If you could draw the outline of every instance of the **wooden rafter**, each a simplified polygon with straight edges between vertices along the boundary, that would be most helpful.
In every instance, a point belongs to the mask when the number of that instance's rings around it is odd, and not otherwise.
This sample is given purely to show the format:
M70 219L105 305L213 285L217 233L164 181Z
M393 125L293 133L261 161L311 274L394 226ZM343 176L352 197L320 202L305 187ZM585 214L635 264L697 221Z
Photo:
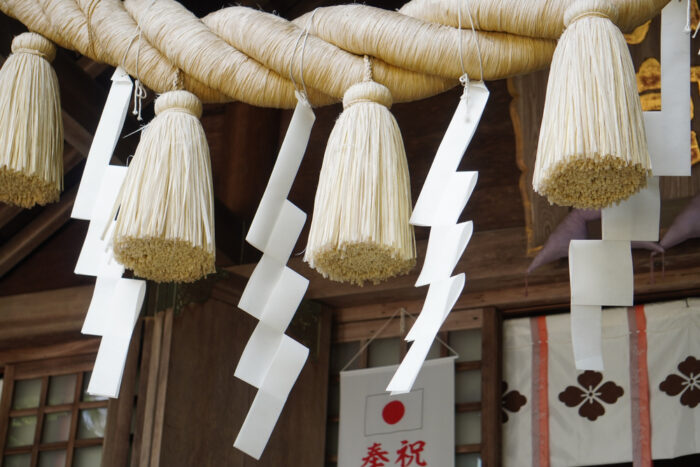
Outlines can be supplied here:
M77 185L62 194L60 201L45 208L40 215L33 220L7 242L0 247L0 278L33 251L42 243L63 226L69 219L75 197L77 193Z

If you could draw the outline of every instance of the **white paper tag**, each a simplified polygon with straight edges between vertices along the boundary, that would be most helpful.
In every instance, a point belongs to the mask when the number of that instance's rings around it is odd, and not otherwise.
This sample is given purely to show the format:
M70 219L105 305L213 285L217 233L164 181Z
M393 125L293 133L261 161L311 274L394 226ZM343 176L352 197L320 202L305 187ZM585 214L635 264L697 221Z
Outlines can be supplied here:
M656 176L691 176L690 121L690 106L691 102L690 83L690 38L688 33L684 31L687 12L684 2L671 1L663 8L661 16L661 111L645 111L644 118L648 147L652 164L652 173Z
M291 269L276 262L277 261L264 254L250 278L240 299L238 307L272 327L277 328L280 332L284 332L305 294L309 281Z
M89 394L115 398L118 397L122 377L134 326L139 315L144 300L146 288L146 282L142 280L128 279L118 279L114 287L107 313L101 316L103 323L97 327L102 327L104 333L100 345L87 391Z
M571 332L575 365L577 370L586 370L603 371L602 342L602 309L600 305L571 305Z
M261 322L257 325L243 351L235 371L234 376L259 389L272 363L274 357L282 341L283 334L276 329L270 327Z
M296 107L265 191L246 237L246 241L261 251L265 251L269 244L269 238L275 231L274 227L291 188L306 149L315 118L313 111L306 103L299 101Z
M436 335L458 298L464 286L465 280L464 273L445 280L431 283L422 311L406 337L406 341L414 341L386 389L393 395L410 392Z
M81 334L102 336L106 333L110 318L109 314L111 301L112 300L117 283L120 279L121 273L117 276L112 276L106 275L97 277L91 301L81 330Z
M99 188L88 229L74 272L83 275L97 276L101 265L111 259L112 255L109 238L101 238L108 224L114 222L111 217L111 213L127 172L127 167L108 165L104 173L105 175Z
M458 166L475 132L490 93L483 82L470 82L468 86L468 100L461 99L439 147L411 216L410 223L414 225L425 226L432 226L439 220L436 215L436 209L442 204L449 201L446 196L447 187L446 180L449 182L457 171Z
M131 78L122 68L117 68L112 77L112 84L97 128L92 142L71 215L75 219L91 220L95 205L106 170L123 127L129 104L133 85Z
M291 390L303 367L308 356L308 348L284 335L271 363L270 368L264 379L234 443L235 447L258 460L262 454Z
M289 268L285 268L277 282L265 305L260 321L282 333L285 331L299 306L308 287L309 280Z
M651 176L647 182L647 187L625 200L616 205L601 210L602 224L602 240L611 240L652 241L659 241L660 203L659 178Z
M569 248L569 263L572 305L586 305L629 306L633 305L633 267L630 241L592 240L571 240Z
M282 204L272 231L269 235L267 243L263 250L265 254L276 259L282 263L287 263L298 238L301 233L307 217L306 213L289 201L285 199Z
M315 117L308 103L303 98L299 100L266 189L246 238L249 243L264 253L246 285L238 305L243 310L260 320L247 344L239 361L234 375L259 389L233 446L259 460L267 443L291 389L308 357L308 348L283 334L294 315L306 291L309 281L286 266L306 219L306 214L286 199L291 188L305 151Z
M238 307L255 318L260 319L264 310L268 298L271 294L286 266L277 260L266 255L263 255L253 271L239 300Z
M473 232L473 224L471 220L470 221L450 226L435 226L431 228L424 264L415 285L417 287L425 285L443 279L449 278L465 250Z

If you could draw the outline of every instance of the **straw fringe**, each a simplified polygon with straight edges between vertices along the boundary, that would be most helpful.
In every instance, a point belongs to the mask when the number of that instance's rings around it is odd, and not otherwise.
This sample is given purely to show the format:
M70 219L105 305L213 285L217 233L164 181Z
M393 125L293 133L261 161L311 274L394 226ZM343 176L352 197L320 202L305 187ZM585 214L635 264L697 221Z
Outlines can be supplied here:
M627 198L644 187L651 168L641 108L632 61L623 35L611 20L617 16L617 10L608 2L597 0L583 0L574 4L567 12L564 21L570 23L561 38L553 59L547 90L532 186L539 193L548 197L549 202L583 209L598 209Z
M213 194L209 149L203 129L198 119L202 111L201 102L192 94L186 91L173 91L160 95L155 104L156 116L144 131L129 169L118 200L119 210L113 239L115 258L138 276L160 282L192 282L214 272L215 248L214 229Z
M338 119L327 144L315 199L312 221L304 260L324 276L333 280L361 285L366 281L377 283L392 277L408 273L417 260L413 228L409 223L411 212L410 184L406 157L399 127L387 107L391 106L391 96L386 87L371 81L356 84L347 91L344 100L344 110Z
M290 108L296 104L293 85L287 78L289 54L299 27L305 25L306 15L290 23L271 15L244 7L223 8L200 21L173 0L138 1L132 0L1 0L0 9L62 46L114 66L121 65L134 77L136 69L136 54L132 53L121 63L138 24L143 32L139 63L140 80L157 92L169 91L175 70L184 69L184 86L205 102L242 101L253 105ZM375 80L387 86L397 102L423 99L455 85L462 73L453 59L454 24L457 7L466 8L460 0L412 0L397 13L360 5L349 5L318 9L314 20L312 37L307 47L310 102L317 106L336 102L353 83L359 70L357 54L374 56ZM572 0L470 0L484 57L484 78L490 81L547 67L562 23L563 12ZM636 26L660 11L669 0L614 0L621 12L620 22L625 28ZM465 56L469 74L476 75L475 47L467 46Z
M56 48L46 39L36 33L23 33L13 39L12 52L0 71L0 159L0 201L26 208L58 201L63 185L63 131L58 78L50 63L55 58Z

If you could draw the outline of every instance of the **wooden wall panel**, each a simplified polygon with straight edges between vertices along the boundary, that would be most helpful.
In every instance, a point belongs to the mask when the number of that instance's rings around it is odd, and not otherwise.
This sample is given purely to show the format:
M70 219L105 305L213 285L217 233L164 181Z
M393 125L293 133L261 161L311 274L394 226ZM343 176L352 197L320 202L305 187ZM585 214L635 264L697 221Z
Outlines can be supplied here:
M325 444L326 398L328 374L328 354L330 343L330 313L324 313L319 328L319 353L309 358L292 392L266 450L259 463L233 448L233 443L253 400L256 389L233 376L236 364L257 322L254 318L226 303L211 300L202 305L193 305L174 318L172 333L160 448L158 453L159 461L150 465L189 465L272 466L289 465L322 466Z
M527 239L527 253L530 257L539 251L551 232L568 213L570 208L550 205L546 198L535 193L532 188L532 184L540 126L543 112L547 81L549 70L542 70L528 75L518 76L508 80L508 89L513 98L510 108L510 114L515 133L516 149L516 159L518 166L522 172L519 182L520 193L522 197L525 220L525 227Z

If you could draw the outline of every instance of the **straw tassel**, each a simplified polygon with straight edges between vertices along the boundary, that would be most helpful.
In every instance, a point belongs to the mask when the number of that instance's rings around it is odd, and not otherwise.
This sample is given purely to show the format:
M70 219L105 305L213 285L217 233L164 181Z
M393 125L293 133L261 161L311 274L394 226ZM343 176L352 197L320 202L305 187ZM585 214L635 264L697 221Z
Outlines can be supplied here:
M322 275L333 280L361 285L366 281L376 283L395 276L405 274L416 264L416 253L413 227L409 223L411 212L410 184L406 157L399 127L388 109L393 101L387 87L370 80L351 86L345 93L343 101L344 110L338 119L327 144L316 195L305 260Z
M12 53L7 59L0 72L0 201L26 208L58 201L63 185L63 132L59 90L57 76L50 63L55 58L56 50L52 43L37 33L23 33L13 39L11 48Z
M119 209L113 239L115 258L127 268L132 269L136 275L158 282L193 282L215 271L215 250L212 176L208 144L201 124L202 104L195 95L187 91L178 90L164 93L155 101L156 116L144 131L128 171L117 202Z
M535 191L547 197L551 203L583 209L599 209L628 198L645 186L651 168L641 107L632 60L623 35L614 23L617 19L617 8L605 0L579 0L566 10L564 20L566 29L559 40L552 61L538 146L533 182Z

